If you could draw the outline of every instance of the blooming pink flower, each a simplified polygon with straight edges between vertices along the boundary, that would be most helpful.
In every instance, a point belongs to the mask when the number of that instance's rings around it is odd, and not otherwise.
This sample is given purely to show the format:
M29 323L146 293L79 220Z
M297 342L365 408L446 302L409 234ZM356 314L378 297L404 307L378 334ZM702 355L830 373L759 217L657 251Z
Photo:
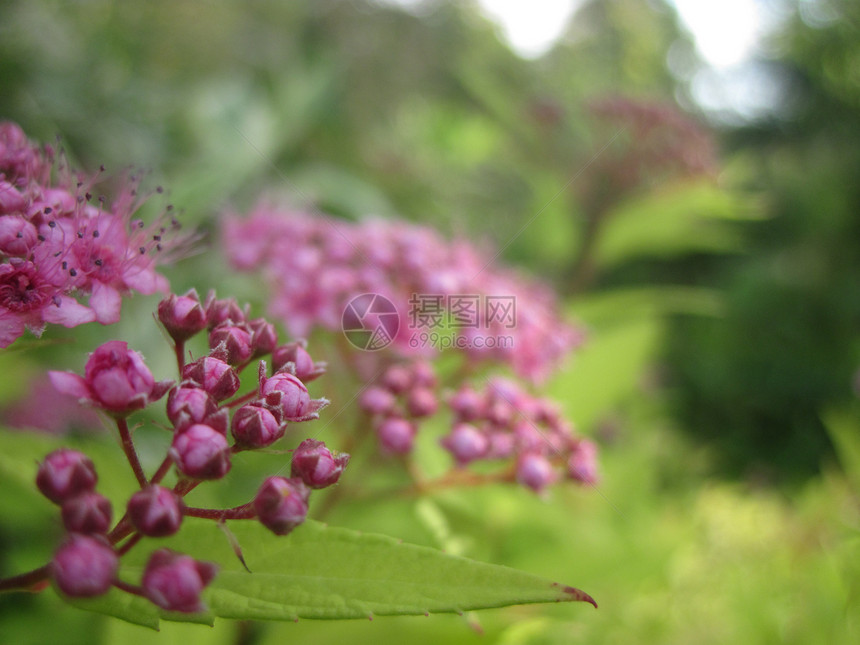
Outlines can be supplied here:
M156 382L139 353L128 349L127 343L123 341L109 341L98 348L92 353L86 365L84 377L68 372L50 371L49 375L54 386L60 392L75 396L80 400L116 416L124 416L135 410L141 409L151 402L159 399L173 386L171 381Z

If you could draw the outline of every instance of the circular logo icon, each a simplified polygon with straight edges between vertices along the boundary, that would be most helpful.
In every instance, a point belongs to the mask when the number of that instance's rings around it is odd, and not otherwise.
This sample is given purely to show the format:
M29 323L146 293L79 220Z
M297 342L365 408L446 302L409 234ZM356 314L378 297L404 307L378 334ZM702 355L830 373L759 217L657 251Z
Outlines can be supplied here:
M365 293L352 298L347 305L342 315L342 329L346 337L351 344L359 349L367 351L374 351L382 349L392 343L398 332L400 324L399 315L393 303L382 295L371 293Z

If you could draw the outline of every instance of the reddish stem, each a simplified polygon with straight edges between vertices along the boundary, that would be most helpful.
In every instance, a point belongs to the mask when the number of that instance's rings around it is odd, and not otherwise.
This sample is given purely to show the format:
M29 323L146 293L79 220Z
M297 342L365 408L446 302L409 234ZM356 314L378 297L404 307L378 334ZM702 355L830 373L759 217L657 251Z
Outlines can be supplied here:
M130 584L118 579L113 582L114 586L121 590L135 595L144 597L143 589L139 586Z
M122 447L130 464L139 484L142 488L147 486L147 480L135 450L132 438L125 417L115 419L120 434Z
M172 464L172 459L169 455L165 457L162 463L157 470L153 475L150 480L150 484L158 484L169 471Z
M134 533L127 541L116 549L117 555L121 557L124 555L132 548L142 539L143 535L140 533Z
M221 521L231 519L251 519L256 516L256 512L253 507L251 502L229 509L208 509L192 507L186 507L184 511L184 515L198 518L218 520Z
M245 403L258 397L258 393L256 389L248 393L231 401L224 404L222 404L229 408L233 408L240 405Z
M185 361L184 353L184 349L185 345L184 341L176 341L174 345L174 349L177 362L178 372L181 380L184 366L184 359Z
M29 572L0 580L0 592L7 591L29 591L34 592L41 591L44 586L40 583L44 583L50 578L50 563Z

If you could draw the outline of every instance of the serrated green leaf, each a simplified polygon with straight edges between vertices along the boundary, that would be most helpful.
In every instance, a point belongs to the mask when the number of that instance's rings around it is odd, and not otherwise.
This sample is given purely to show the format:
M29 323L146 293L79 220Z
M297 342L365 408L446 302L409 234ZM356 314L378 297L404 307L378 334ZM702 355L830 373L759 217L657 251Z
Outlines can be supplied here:
M235 557L226 539L213 522L188 519L177 537L158 542L158 546L167 546L219 564L222 569L204 595L210 614L196 617L168 614L136 597L119 604L115 591L100 599L75 603L83 608L104 613L142 625L156 627L159 619L208 621L211 615L219 618L271 620L371 618L376 615L418 615L497 607L518 604L582 600L593 603L590 597L575 589L511 568L473 561L425 547L406 544L389 537L352 531L309 521L288 537L276 537L256 522L234 523L231 528L241 543L252 574L245 571ZM121 576L129 581L140 579L140 566L150 551L141 545L125 557Z

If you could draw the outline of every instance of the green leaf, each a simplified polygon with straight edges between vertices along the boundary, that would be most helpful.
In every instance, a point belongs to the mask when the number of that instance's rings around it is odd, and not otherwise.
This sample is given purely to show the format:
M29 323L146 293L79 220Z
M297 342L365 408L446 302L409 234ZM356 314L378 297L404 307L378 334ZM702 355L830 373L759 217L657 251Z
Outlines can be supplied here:
M208 622L214 617L237 619L277 620L371 618L376 615L420 615L443 612L459 612L517 604L571 601L595 602L582 591L510 568L473 561L425 547L406 544L389 537L336 528L309 521L287 537L277 537L256 522L237 522L230 525L240 542L252 573L245 572L223 535L212 521L188 519L177 537L158 542L158 546L166 546L221 565L221 571L203 595L210 612L199 617L168 614L141 599L114 592L96 600L74 602L77 606L156 628L160 619ZM130 582L140 579L141 566L149 552L140 546L125 556L120 576Z

